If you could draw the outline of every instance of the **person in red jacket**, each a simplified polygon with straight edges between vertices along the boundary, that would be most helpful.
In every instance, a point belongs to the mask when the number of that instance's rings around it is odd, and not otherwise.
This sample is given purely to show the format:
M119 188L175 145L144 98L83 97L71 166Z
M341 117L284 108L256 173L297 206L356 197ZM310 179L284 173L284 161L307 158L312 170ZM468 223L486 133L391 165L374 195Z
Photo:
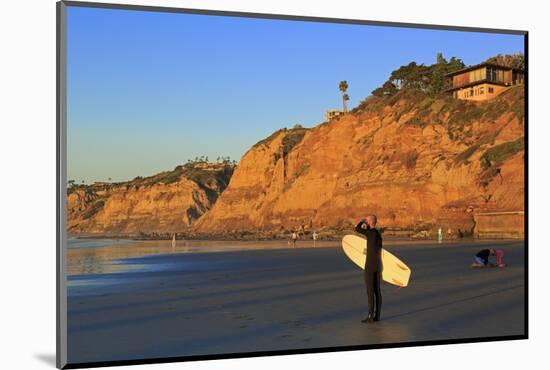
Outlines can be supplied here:
M496 249L498 250L495 250L495 255L497 267L503 268L501 267L506 267L506 265L503 260L504 252L504 251L500 249Z

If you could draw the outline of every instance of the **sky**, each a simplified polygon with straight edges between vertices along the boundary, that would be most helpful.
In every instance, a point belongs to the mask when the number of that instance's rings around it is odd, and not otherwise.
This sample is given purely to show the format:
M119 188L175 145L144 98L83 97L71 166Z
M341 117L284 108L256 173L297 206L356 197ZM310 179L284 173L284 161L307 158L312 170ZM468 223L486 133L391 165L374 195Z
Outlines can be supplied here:
M237 160L254 144L279 129L297 124L311 127L323 122L325 110L342 108L341 94L337 87L342 79L348 82L349 107L354 107L387 79L392 71L412 61L429 65L435 63L437 53L441 51L447 59L455 55L467 65L477 64L494 55L523 52L523 36L514 35L278 20L73 7L68 7L67 24L67 139L68 179L88 183L96 181L123 181L168 170L198 156L208 156L210 160L222 156Z

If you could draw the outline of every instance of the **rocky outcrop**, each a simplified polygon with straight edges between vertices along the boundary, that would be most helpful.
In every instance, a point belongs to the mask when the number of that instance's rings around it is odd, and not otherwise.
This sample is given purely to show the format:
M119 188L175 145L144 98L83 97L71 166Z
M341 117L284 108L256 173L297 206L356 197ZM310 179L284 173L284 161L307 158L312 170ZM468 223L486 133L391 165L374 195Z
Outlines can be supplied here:
M137 178L129 182L110 184L100 184L85 186L73 186L68 192L67 204L68 212L68 232L72 235L134 235L171 233L184 231L197 219L207 212L227 185L233 171L233 165L223 164L196 163L178 167L173 171L169 171L147 178Z
M280 130L255 145L242 157L228 186L211 209L193 224L193 230L198 233L278 231L301 228L318 230L350 227L354 221L370 213L378 214L381 225L392 229L419 229L440 226L468 232L474 227L473 212L503 210L524 210L524 153L523 90L522 86L512 88L489 102L465 102L446 97L433 98L418 92L400 91L395 96L379 98L372 97L348 114L310 129Z

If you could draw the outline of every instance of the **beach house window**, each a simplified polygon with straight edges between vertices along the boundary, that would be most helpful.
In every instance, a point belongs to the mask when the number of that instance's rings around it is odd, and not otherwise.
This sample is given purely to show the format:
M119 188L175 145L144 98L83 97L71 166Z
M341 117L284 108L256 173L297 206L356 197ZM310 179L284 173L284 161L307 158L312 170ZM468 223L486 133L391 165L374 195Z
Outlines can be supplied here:
M484 77L484 70L485 69L481 68L477 70L476 71L476 80L482 80Z
M472 82L480 80L484 78L484 69L480 68L469 72L469 78L470 82Z
M494 91L495 90L491 87L489 87L488 90L489 93L493 93Z

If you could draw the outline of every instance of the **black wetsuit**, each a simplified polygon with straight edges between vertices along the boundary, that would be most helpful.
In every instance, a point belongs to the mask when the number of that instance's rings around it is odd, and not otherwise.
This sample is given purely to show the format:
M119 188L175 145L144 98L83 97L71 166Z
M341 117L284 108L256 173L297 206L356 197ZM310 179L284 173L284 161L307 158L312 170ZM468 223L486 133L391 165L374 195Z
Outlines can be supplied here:
M364 275L368 300L368 315L376 320L380 319L382 300L380 287L381 271L382 268L381 261L382 237L377 229L372 229L364 222L362 221L356 226L355 231L365 236L367 240L367 255Z
M476 257L478 257L484 260L484 265L487 265L488 263L489 257L491 253L492 252L488 249L483 249L485 250L482 250L476 254Z

